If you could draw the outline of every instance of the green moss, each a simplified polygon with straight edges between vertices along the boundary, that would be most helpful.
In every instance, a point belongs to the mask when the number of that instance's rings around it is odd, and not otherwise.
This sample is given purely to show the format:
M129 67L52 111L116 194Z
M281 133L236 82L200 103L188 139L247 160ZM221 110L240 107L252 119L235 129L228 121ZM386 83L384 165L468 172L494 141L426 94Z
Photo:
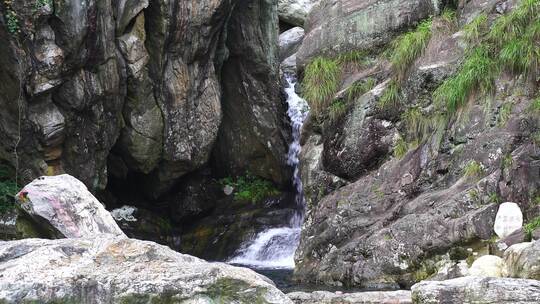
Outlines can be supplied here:
M409 68L412 63L423 53L431 37L432 20L430 19L422 22L413 30L400 36L392 42L390 53L390 61L394 69L401 78Z
M225 278L218 279L212 286L210 286L204 294L208 296L216 303L227 303L250 304L262 304L267 303L264 296L267 291L266 287L257 287L255 288L240 280Z
M246 176L241 176L235 179L228 177L221 180L220 181L221 184L230 186L234 188L234 196L235 200L240 201L248 201L254 203L259 202L266 198L273 196L279 195L280 191L269 181L261 179L252 175L248 173Z
M329 105L332 99L339 88L340 76L341 71L337 61L321 57L317 57L306 67L303 82L303 96L308 102L311 108L312 113L317 116L321 116L323 112Z
M536 114L536 115L540 114L540 97L538 97L531 103L527 109L528 112L532 114Z
M479 178L484 174L484 170L483 166L479 162L472 160L465 166L463 170L463 174L465 177L474 178Z

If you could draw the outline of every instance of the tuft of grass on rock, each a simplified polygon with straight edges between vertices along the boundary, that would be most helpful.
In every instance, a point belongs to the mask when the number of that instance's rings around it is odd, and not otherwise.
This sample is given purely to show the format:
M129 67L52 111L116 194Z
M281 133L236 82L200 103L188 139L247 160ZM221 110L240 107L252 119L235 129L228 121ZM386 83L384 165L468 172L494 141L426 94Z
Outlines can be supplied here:
M540 228L540 216L535 218L530 221L525 225L524 226L524 230L526 234L530 239L531 236L533 231L539 228Z
M423 53L431 37L432 19L421 22L415 29L400 36L392 42L390 54L390 61L394 69L401 79L412 63Z
M483 13L479 15L468 24L463 27L463 32L465 40L470 43L478 43L483 35L487 32L488 28L488 19L487 14Z
M472 160L465 166L463 170L463 174L465 177L477 179L481 177L484 173L484 169L482 165L478 162L474 160Z
M339 87L341 70L336 60L329 59L321 57L317 57L306 67L303 82L303 96L308 102L314 115L320 117L330 104Z
M400 105L401 101L400 94L400 90L399 83L395 80L391 80L379 100L377 104L380 109L396 108Z
M494 91L494 80L498 72L497 62L491 58L488 47L482 46L478 46L468 55L464 63L457 74L443 82L434 92L434 99L439 108L452 115L458 111L461 107L465 105L471 95L478 90L483 94Z
M405 139L401 136L400 136L395 145L394 150L394 155L397 159L401 159L402 158L406 155L409 150L409 146Z
M341 100L335 100L328 108L328 115L331 121L332 122L336 122L340 118L347 113L348 106L348 102Z

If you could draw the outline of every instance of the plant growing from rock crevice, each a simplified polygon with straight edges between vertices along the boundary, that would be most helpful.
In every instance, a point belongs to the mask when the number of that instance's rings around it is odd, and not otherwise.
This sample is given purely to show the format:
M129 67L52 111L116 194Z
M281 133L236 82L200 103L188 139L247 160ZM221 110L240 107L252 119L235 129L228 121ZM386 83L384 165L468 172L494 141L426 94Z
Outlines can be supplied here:
M262 179L248 173L244 176L240 176L236 178L228 177L221 179L220 182L223 186L231 186L234 190L234 199L237 201L248 201L252 203L256 203L261 201L266 198L273 196L279 195L280 191L269 181Z
M8 211L13 209L15 207L14 202L14 197L18 190L18 186L15 180L15 175L9 167L1 165L0 168L0 215Z
M465 166L463 170L463 175L468 178L479 179L485 172L484 173L484 168L482 164L474 160L473 160L468 163Z

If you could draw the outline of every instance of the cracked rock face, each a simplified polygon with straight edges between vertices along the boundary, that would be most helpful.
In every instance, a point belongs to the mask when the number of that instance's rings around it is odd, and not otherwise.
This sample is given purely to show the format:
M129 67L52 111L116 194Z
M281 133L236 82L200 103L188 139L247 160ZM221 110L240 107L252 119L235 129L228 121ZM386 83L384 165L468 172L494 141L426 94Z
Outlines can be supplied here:
M233 173L256 167L256 162L263 158L266 164L257 174L280 183L290 178L285 163L287 125L282 120L285 110L279 99L277 49L277 0L251 0L250 5L237 5L235 0L203 0L195 4L165 0L161 1L62 0L36 7L33 0L23 0L2 7L3 12L17 15L18 30L10 29L5 22L0 25L0 40L5 41L0 48L0 62L4 68L0 72L0 140L4 143L0 148L0 159L14 165L18 159L24 184L38 176L68 173L80 178L93 192L105 189L108 181L108 159L125 171L114 176L138 175L148 187L144 189L148 196L155 197L165 194L180 178L208 164L220 133L226 144L224 151L232 151L219 163ZM240 108L244 114L232 116L228 114ZM246 89L237 95L236 88ZM246 144L246 138L252 141L252 145Z
M251 303L286 304L292 303L290 299L282 293L264 277L248 269L235 267L220 263L209 263L194 257L178 253L164 246L149 242L103 234L96 238L48 240L32 239L7 242L0 242L0 255L3 259L0 263L0 302L5 303L15 303L39 301L41 303L133 303L141 301L151 303L232 303L247 304Z

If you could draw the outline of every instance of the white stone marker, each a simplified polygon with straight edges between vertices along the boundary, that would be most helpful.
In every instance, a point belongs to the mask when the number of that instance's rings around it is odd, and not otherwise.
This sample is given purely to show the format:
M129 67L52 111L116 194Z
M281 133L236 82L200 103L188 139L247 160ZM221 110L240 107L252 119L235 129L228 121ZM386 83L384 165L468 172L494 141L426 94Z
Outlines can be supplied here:
M506 202L501 204L498 210L495 221L494 228L495 233L502 239L509 235L513 232L521 228L523 224L523 216L519 206L515 203L510 202Z

